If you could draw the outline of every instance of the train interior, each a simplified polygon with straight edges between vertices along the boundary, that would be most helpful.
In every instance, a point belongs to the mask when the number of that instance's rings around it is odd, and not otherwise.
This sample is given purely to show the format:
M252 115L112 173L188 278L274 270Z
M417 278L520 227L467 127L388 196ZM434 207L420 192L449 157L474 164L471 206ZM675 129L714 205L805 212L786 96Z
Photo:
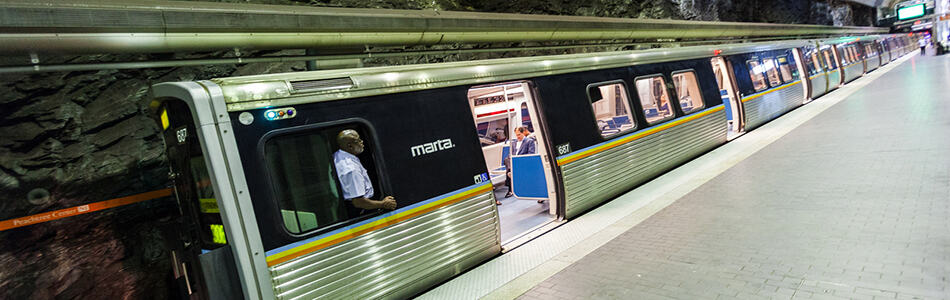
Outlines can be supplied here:
M743 119L740 99L738 98L737 89L735 85L727 74L731 73L725 59L717 56L711 59L712 67L716 78L722 101L725 107L728 127L727 138L730 140L742 134L743 129Z
M501 240L503 246L521 237L533 232L556 219L556 198L551 161L545 148L544 137L528 82L510 82L474 87L468 91L468 99L485 160L486 167L492 182L500 220ZM527 135L515 132L518 127L525 127L529 131ZM530 138L535 141L532 148Z

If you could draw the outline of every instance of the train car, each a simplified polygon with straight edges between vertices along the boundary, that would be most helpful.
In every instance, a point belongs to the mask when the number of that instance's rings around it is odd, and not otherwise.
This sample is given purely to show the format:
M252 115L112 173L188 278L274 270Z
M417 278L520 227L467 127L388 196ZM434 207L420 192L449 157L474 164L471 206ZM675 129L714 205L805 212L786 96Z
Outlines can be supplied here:
M880 54L881 61L880 64L882 66L887 64L891 61L896 59L888 47L886 40L886 37L881 37L875 40L877 49Z
M841 73L839 69L835 52L833 48L834 42L828 41L822 41L815 44L808 45L802 48L803 57L803 61L807 60L806 67L809 73L810 89L809 99L814 99L838 88L840 84Z
M746 118L745 129L753 129L803 104L808 95L802 83L800 66L798 62L800 58L799 50L803 45L796 47L746 53L728 56L734 71L733 77L736 81L742 102L743 111Z
M880 67L882 64L881 54L878 48L879 45L873 40L861 40L859 44L864 54L864 60L865 68L864 73L870 72Z
M152 89L156 117L162 128L172 176L187 228L180 248L173 249L176 275L191 297L231 299L408 298L486 260L556 221L572 218L773 119L838 86L838 66L833 59L835 43L805 40L537 57L263 75L155 84ZM393 195L397 205L390 210L364 206L363 198L379 199ZM355 185L361 193L351 197Z
M841 78L841 84L844 84L854 80L861 76L865 73L865 59L862 47L855 41L849 41L851 42L841 43L836 45L835 48L842 75Z

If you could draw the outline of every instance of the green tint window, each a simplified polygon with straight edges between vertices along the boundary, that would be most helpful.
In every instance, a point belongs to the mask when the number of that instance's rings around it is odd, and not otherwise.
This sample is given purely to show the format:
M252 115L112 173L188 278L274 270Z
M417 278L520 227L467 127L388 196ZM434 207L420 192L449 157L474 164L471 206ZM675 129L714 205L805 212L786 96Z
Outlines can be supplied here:
M338 186L333 164L333 148L327 135L319 129L301 134L283 135L268 140L265 145L266 164L271 174L277 200L284 226L290 233L301 233L336 223L348 218Z

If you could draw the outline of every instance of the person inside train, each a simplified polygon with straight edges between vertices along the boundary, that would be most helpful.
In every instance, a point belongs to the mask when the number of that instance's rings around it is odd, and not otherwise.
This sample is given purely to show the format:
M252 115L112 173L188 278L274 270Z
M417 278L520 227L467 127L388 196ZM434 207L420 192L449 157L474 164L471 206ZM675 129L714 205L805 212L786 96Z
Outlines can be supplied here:
M527 127L521 126L515 128L515 133L516 139L512 139L510 142L510 153L513 155L521 155L534 154L537 152L536 145L536 140ZM505 184L508 188L508 191L505 197L510 197L514 195L511 188L512 168L511 159L510 157L505 158L504 162L507 172ZM496 201L496 204L501 205L500 201Z
M366 210L380 209L393 210L396 208L397 204L393 196L386 196L379 200L370 199L374 196L374 191L370 177L357 156L363 152L364 148L364 144L356 130L348 129L341 131L337 136L337 142L340 149L333 154L334 162L336 168L339 181L342 188L345 201L350 202L354 207Z

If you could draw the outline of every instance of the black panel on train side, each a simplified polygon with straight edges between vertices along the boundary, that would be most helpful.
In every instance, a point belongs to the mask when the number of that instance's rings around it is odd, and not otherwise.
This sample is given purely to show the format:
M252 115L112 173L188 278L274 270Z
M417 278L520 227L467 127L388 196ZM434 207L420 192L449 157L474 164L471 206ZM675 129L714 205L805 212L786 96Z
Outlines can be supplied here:
M740 98L751 95L756 93L753 86L748 67L747 61L757 58L761 64L761 59L783 55L787 55L790 67L797 68L797 57L794 56L791 49L784 49L782 50L775 50L741 54L731 55L725 58L731 63L734 72L734 76L740 93ZM799 81L804 76L809 76L806 74L799 74ZM770 87L759 92L763 92L774 87ZM769 86L768 80L766 80L766 85Z
M256 215L260 228L265 251L342 227L338 226L323 228L298 236L293 236L285 230L280 211L265 170L265 163L258 149L262 136L273 130L322 123L354 118L364 120L370 124L376 135L374 140L364 136L367 151L381 151L382 168L388 174L380 174L383 187L375 186L375 200L391 194L396 198L399 207L403 207L460 189L474 185L474 177L486 171L483 156L467 100L468 86L405 93L292 106L297 110L297 117L288 120L268 121L263 116L264 109L251 111L255 121L247 127L238 121L239 111L230 114ZM413 157L410 147L449 138L456 147Z
M541 103L550 130L549 135L554 146L569 143L573 152L605 141L598 130L587 93L587 85L594 83L622 79L627 87L637 128L634 132L649 128L643 113L634 82L635 77L662 74L668 86L672 86L671 76L673 72L690 69L696 72L703 100L706 108L713 107L722 104L718 88L711 65L710 57L690 60L642 65L576 73L541 77L532 79L538 90ZM676 110L676 117L684 116L673 89L668 89L671 105Z

